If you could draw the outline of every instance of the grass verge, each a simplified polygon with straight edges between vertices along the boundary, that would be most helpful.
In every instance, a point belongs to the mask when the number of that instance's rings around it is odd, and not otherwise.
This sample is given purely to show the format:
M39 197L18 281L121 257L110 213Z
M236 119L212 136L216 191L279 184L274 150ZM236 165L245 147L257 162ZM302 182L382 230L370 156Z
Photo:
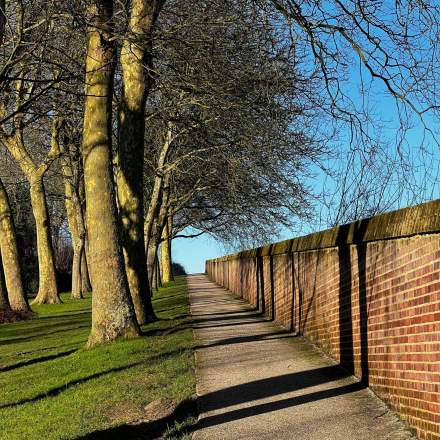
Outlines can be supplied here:
M0 325L0 440L97 438L138 438L141 434L150 439L162 437L170 439L185 438L180 427L188 425L188 413L192 409L191 399L195 391L194 359L193 352L194 344L190 321L186 281L184 277L179 278L163 288L154 297L153 305L160 320L143 328L145 336L136 339L119 341L87 351L83 348L88 336L91 317L91 296L79 301L71 300L67 294L62 295L63 304L34 306L38 319Z

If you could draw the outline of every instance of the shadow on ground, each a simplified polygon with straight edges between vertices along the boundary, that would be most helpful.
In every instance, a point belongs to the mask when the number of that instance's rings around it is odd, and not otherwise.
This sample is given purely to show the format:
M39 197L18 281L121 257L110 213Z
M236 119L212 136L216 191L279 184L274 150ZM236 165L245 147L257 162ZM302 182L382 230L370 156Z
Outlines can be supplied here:
M205 428L285 408L355 392L366 388L363 384L358 382L350 383L337 387L274 401L254 405L219 414L209 415L196 422L197 414L227 408L235 405L284 394L288 392L296 391L340 379L350 377L349 373L340 367L335 365L251 382L227 388L210 393L196 399L184 401L170 414L158 420L150 421L141 421L131 424L127 424L91 433L78 439L83 440L148 440L162 439L164 434L173 430L175 426L182 426L177 432L172 431L173 435L189 433Z
M184 424L188 420L194 420L197 416L197 405L196 400L186 400L179 405L172 413L158 420L150 421L143 421L133 424L127 424L94 432L78 438L78 440L147 440L157 440L162 438L165 433L177 425L182 424L183 428L178 433L173 431L173 435L177 434L182 435L189 432L190 427Z
M330 398L362 390L366 387L359 382L355 382L335 388L319 391L312 393L271 402L263 403L244 408L241 408L224 413L211 415L203 418L197 424L194 429L196 430L218 425L225 423L250 417L295 406ZM233 405L233 403L227 403L226 406ZM201 402L202 407L203 409L203 402Z

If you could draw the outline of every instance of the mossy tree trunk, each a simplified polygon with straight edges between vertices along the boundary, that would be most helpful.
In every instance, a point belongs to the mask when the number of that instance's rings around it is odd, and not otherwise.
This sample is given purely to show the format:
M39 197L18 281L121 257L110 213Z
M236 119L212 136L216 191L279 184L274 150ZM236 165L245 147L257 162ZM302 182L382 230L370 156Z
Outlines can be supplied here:
M65 203L69 228L71 234L73 253L72 276L72 290L71 295L72 299L83 299L82 283L81 263L83 248L82 240L80 238L78 229L76 208L73 199L73 190L71 182L65 181L65 195L66 199Z
M74 299L82 299L84 293L90 290L89 284L90 285L85 247L85 238L86 234L83 221L83 215L80 202L75 191L72 191L72 197L70 203L72 212L68 215L69 221L69 227L72 233L73 258L72 273L72 292L71 297Z
M167 215L170 208L169 204L170 198L170 181L171 177L169 172L163 177L163 187L161 193L160 209L159 210L157 216L154 220L153 226L148 240L147 259L147 267L150 279L150 286L152 289L154 284L155 287L159 284L156 274L157 270L158 260L157 256L163 230L167 221ZM155 275L157 279L153 282Z
M92 285L90 277L89 265L87 229L86 222L86 211L85 194L83 174L82 164L80 162L80 172L77 179L78 183L78 196L79 200L77 214L78 218L79 234L84 234L84 251L82 255L81 262L81 272L82 292L92 292Z
M8 294L9 304L12 310L19 312L28 312L29 308L23 286L22 271L17 244L15 229L11 210L7 193L5 188L0 178L0 245L3 269L6 287Z
M61 302L58 292L56 278L56 274L53 249L51 237L51 231L44 184L44 176L53 160L57 158L59 153L57 140L59 133L59 125L57 120L54 116L52 128L51 147L46 159L42 164L38 165L33 161L26 148L23 137L23 128L20 123L17 123L12 134L8 135L2 130L0 132L0 137L4 144L19 166L30 185L30 190L32 210L35 221L37 240L38 266L39 270L39 288L34 303L39 304L49 303L53 304Z
M145 106L147 97L152 85L152 30L163 1L147 0L132 0L131 5L128 32L124 39L120 56L120 60L122 71L122 93L119 111L119 138L116 180L125 264L131 294L138 322L142 324L152 321L155 317L151 302L151 292L149 288L148 275L145 269L144 212L144 191L143 182L144 160Z
M9 303L8 298L7 290L4 278L2 263L1 258L0 256L0 312L7 312L5 313L11 312L11 308Z
M166 137L159 154L156 169L156 175L154 179L153 186L146 214L144 229L145 245L147 256L147 266L149 277L152 272L153 262L148 257L150 246L150 241L151 237L155 236L155 231L154 231L161 204L161 199L164 183L164 178L167 173L165 173L165 167L167 160L173 141L172 124L169 124Z
M171 246L172 224L172 217L170 214L166 223L162 233L161 251L162 280L164 283L168 283L173 280L172 266L171 253Z
M33 302L36 304L55 304L61 302L58 292L56 278L56 273L54 259L54 255L51 237L50 223L47 206L43 178L39 172L30 179L30 191L32 208L36 227L39 275L39 288L37 296Z
M152 235L148 241L147 254L147 260L146 258L147 266L148 278L150 285L150 289L152 290L154 286L154 280L153 282L155 265L156 255L156 245L154 239L156 232L156 222L155 222L152 229L151 233Z
M157 291L162 285L162 281L161 277L160 266L158 256L158 252L156 249L156 255L154 276L155 290Z
M69 228L71 235L73 251L72 280L72 290L71 297L74 299L82 299L84 293L91 290L88 270L88 266L85 247L86 245L86 231L84 221L84 216L80 194L82 185L81 168L81 161L73 161L71 152L76 146L60 144L60 149L62 156L62 167L65 192L65 204Z
M172 246L173 234L174 223L173 219L172 208L170 208L170 213L168 217L168 221L167 225L168 229L168 256L170 277L170 281L175 281L173 269Z
M89 258L93 288L92 311L92 327L87 346L90 347L114 340L119 337L131 337L138 336L140 332L130 295L118 230L118 220L112 171L111 150L111 138L113 82L115 59L115 50L112 38L113 2L108 0L93 1L87 8L88 17L85 90L85 105L82 152L84 167L85 193L87 205L86 216L89 245Z

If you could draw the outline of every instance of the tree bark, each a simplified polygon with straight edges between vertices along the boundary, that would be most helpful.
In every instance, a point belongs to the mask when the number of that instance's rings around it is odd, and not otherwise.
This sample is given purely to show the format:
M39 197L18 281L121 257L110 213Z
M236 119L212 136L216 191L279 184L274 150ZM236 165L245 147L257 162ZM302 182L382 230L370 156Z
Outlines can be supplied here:
M53 160L58 156L58 146L57 139L59 131L59 126L56 118L53 118L51 145L50 151L45 160L41 165L37 166L29 154L24 144L22 127L19 122L11 135L7 135L2 129L0 132L0 137L8 150L14 158L25 176L30 185L31 204L36 226L39 275L39 289L36 297L34 303L38 304L47 303L61 303L57 288L53 248L52 243L49 217L47 208L44 184L44 176Z
M145 243L145 247L147 255L147 266L149 275L150 277L151 263L148 263L148 253L150 248L149 241L152 236L154 236L153 228L155 227L155 222L159 212L160 206L160 201L164 184L164 169L171 147L173 140L171 127L173 125L169 124L166 137L159 154L156 170L156 175L154 179L153 188L150 198L146 215L144 229Z
M37 175L31 178L30 185L30 191L32 208L36 226L38 256L39 264L39 290L37 295L33 302L35 304L53 304L62 303L58 293L54 260L54 255L51 237L50 225L45 193L43 178L38 172Z
M91 276L93 285L92 314L92 327L87 346L90 347L114 340L119 337L131 337L138 336L140 332L130 294L120 243L115 195L111 164L111 146L112 102L115 53L112 37L113 2L109 0L96 0L88 7L89 23L87 35L85 106L82 153L84 165L85 190L87 205L86 213L88 233Z
M135 309L138 322L142 324L156 320L151 303L151 292L149 288L148 275L144 265L146 259L144 235L144 205L143 182L144 158L145 106L147 97L153 83L151 74L152 64L152 30L162 2L154 0L132 0L131 5L129 27L121 50L120 59L122 71L122 93L119 111L119 126L118 165L116 175L118 199L125 264L131 294Z
M72 286L71 299L82 299L83 297L82 285L81 262L83 254L84 248L83 244L83 240L78 240L75 245L74 250L72 269Z
M80 241L79 237L77 217L77 208L74 201L74 186L75 184L71 161L70 162L69 152L63 151L64 156L62 159L62 167L65 190L65 202L68 224L71 236L73 252L72 277L72 288L71 297L74 299L83 299L81 273L81 258L82 258Z
M77 177L78 185L78 209L77 213L78 217L79 233L84 235L84 250L83 255L81 261L81 272L82 292L92 292L92 283L91 283L89 266L88 247L87 229L86 222L86 210L85 195L84 180L82 176L83 169L81 168L81 176Z
M155 269L154 272L154 277L155 289L157 292L162 285L160 270L160 266L158 256L158 247L156 250L155 266L154 264Z
M148 241L147 256L146 263L147 261L147 268L148 278L150 286L150 290L152 290L154 285L153 279L154 275L155 262L156 258L156 246L154 238L156 235L156 224L154 224L151 232L151 236Z
M4 45L3 44L5 27L6 22L5 9L5 0L0 0L0 46Z
M160 208L156 218L155 218L149 239L147 241L148 245L147 254L147 268L149 273L151 290L153 286L153 278L156 273L156 263L158 263L157 257L161 236L166 222L169 209L170 187L170 174L166 173L163 179L163 187L161 193L161 199ZM154 285L158 284L157 277Z
M68 146L60 145L60 151L62 151L62 167L65 191L65 203L69 228L71 234L73 253L72 278L72 290L71 297L74 299L83 299L83 293L91 290L85 248L86 231L84 223L84 215L81 203L81 198L80 194L82 184L80 160L73 164L71 150L72 146Z
M173 280L172 268L171 253L171 240L172 218L170 215L162 233L161 253L162 279L163 283L168 283Z
M170 281L174 281L175 280L174 276L173 267L172 248L173 232L174 225L173 216L173 211L171 206L170 208L170 213L168 216L168 220L167 224L168 230L168 253L169 257L170 277Z
M19 312L28 312L29 308L23 285L22 274L14 224L7 193L0 178L0 245L3 269L5 278L6 287L8 294L9 304L12 310Z
M5 283L1 258L0 259L0 312L4 312L9 313L11 312L11 308L8 299L7 289Z
M92 291L92 284L91 286L89 267L87 256L87 240L85 237L84 242L84 249L82 254L81 263L81 284L82 282L81 290L83 293Z

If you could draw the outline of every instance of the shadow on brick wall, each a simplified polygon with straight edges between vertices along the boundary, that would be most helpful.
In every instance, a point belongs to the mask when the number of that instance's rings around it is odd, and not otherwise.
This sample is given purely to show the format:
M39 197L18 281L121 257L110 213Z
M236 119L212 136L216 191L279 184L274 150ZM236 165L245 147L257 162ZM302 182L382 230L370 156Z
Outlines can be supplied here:
M339 273L339 305L338 309L339 313L339 341L340 363L345 368L352 374L354 373L354 360L353 337L352 306L352 280L351 253L351 246L346 244L349 231L349 227L341 227L338 232L337 243L340 243L338 247Z
M353 271L351 251L352 247L346 244L349 232L350 224L339 228L337 240L338 245L339 267L339 310L340 362L343 367L353 374L354 370L353 323L353 318L352 305ZM359 303L360 359L361 379L364 384L368 385L369 381L368 350L368 313L366 272L367 246L363 241L366 230L367 232L369 220L365 220L358 223L354 232L354 243L356 244L357 256L357 271L359 291L358 299Z
M367 258L367 244L363 242L366 230L367 230L369 221L366 220L359 223L359 226L355 233L357 245L357 257L359 284L359 302L360 324L360 339L361 353L360 351L361 380L365 385L369 386L368 343L368 315L367 292L366 272Z

